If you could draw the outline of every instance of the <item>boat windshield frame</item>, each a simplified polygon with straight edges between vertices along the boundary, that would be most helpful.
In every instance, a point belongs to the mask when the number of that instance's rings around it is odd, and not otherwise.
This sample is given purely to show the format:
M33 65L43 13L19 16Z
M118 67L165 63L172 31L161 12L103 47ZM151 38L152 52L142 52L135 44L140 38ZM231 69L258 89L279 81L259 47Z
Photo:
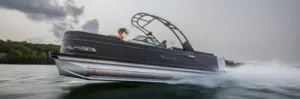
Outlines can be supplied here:
M157 16L145 13L138 13L136 14L132 17L131 22L134 26L140 30L145 34L146 34L146 36L153 38L152 40L160 41L153 35L152 36L152 32L146 29L145 27L153 21L156 20L162 23L172 31L173 33L177 38L181 44L183 49L183 50L188 51L194 51L194 50L189 42L189 41L186 37L181 31L181 30L176 27L175 25L164 19ZM178 36L180 35L184 38L185 42L183 42L183 40ZM161 42L160 45L162 45ZM150 16L150 21L149 19ZM147 18L148 16L148 20ZM142 24L143 23L145 24Z
M141 35L139 35L132 39L133 40L138 41L150 44L157 46L160 46L161 44L158 40L152 37L145 36Z

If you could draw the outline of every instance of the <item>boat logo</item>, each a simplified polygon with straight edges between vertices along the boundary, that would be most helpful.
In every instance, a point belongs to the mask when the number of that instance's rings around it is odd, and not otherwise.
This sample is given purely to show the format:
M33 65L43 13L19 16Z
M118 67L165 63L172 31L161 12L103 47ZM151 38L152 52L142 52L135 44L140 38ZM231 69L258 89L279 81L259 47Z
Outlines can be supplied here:
M169 60L176 61L176 58L169 57L162 55L159 56L163 59Z
M80 51L89 52L97 52L95 48L83 46L75 46L68 45L64 46L65 49L72 50Z

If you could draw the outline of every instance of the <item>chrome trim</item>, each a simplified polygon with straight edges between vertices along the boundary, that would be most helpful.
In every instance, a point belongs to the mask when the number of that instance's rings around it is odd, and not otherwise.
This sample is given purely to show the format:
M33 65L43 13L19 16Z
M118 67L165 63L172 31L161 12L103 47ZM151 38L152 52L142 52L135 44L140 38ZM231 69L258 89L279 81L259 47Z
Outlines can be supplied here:
M99 60L93 59L79 58L64 56L58 56L58 58L62 60L73 61L86 62L97 63L106 64L115 65L119 65L133 67L141 67L155 69L169 70L176 71L188 72L197 73L210 73L208 74L216 73L211 71L196 70L189 69L179 68L166 67L162 66L157 66L151 65L141 64L129 63L121 62L113 61Z

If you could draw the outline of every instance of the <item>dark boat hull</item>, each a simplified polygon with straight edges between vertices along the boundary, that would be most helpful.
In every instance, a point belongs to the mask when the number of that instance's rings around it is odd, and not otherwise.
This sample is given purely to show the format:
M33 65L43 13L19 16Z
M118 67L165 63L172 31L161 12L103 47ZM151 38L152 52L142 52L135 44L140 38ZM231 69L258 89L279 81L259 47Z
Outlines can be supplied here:
M170 80L179 79L188 76L194 76L203 74L212 73L220 71L222 65L224 60L220 59L212 54L200 52L188 52L178 49L169 49L132 43L119 40L109 37L101 35L88 33L84 32L75 31L65 32L62 42L60 53L50 53L50 56L55 59L57 65L61 74L67 76L76 77L93 80L99 80L140 81L144 80L144 81L157 79L157 81L164 80ZM121 65L126 64L128 65Z

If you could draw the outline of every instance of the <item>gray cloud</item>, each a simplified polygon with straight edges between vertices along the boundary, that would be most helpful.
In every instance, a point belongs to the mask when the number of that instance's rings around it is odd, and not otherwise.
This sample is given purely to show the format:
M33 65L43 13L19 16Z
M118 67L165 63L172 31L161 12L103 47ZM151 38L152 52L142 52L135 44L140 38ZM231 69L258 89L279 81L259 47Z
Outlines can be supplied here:
M65 22L61 22L57 23L53 23L52 26L51 32L53 32L54 36L59 40L61 40L64 33L67 31L74 29L74 26L72 24ZM91 20L86 21L86 22L83 26L82 24L82 29L87 32L96 33L98 33L99 29L99 23L97 19L95 19Z
M17 10L24 13L29 18L33 20L39 20L37 21L48 20L62 20L66 19L67 16L70 16L74 18L74 20L77 20L78 16L80 16L84 11L84 7L82 7L76 6L73 0L67 0L63 5L57 4L59 3L55 0L0 0L0 7L13 10Z
M72 0L65 0L64 4L60 4L55 0L0 0L0 8L3 8L11 10L15 10L19 11L23 13L30 19L36 21L46 21L52 24L52 28L51 31L55 37L59 40L61 39L63 33L66 31L74 28L72 24L71 23L75 24L79 22L78 17L84 13L84 7L82 6L76 6L74 1ZM71 17L71 19L67 19L67 17Z
M90 20L86 21L86 22L82 27L83 30L87 32L94 33L98 33L99 31L99 21L97 19L94 19Z
M65 22L60 22L62 23L54 23L51 31L55 34L54 35L57 39L61 39L63 34L67 31L75 28L72 26L72 25Z

